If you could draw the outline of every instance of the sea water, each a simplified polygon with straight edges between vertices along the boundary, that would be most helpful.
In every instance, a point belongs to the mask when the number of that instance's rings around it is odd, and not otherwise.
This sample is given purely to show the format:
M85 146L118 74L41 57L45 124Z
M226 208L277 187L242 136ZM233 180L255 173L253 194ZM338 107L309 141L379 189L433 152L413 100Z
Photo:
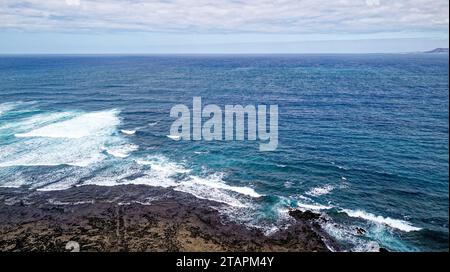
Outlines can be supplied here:
M396 251L448 251L449 178L448 173L448 54L374 54L370 55L247 55L134 56L0 56L0 186L51 191L86 185L111 186L131 184L166 187L202 198L224 203L222 214L240 223L261 229L268 235L293 222L286 212L293 208L318 212L328 219L321 224L327 232L341 243L344 250L365 251L377 250L381 247ZM192 106L192 98L201 96L205 104L228 105L279 105L279 143L276 152L260 152L255 141L176 141L167 136L174 119L170 117L170 108L177 104ZM366 230L362 236L357 227Z

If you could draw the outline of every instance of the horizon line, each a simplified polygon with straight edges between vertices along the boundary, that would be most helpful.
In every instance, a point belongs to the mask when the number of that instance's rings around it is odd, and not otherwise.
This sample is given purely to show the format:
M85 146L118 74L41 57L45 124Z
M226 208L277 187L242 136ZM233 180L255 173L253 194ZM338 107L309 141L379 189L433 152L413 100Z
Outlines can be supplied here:
M444 52L430 53L433 49L427 51L416 51L394 52L322 52L318 53L312 52L297 52L293 53L279 52L267 52L257 53L235 52L232 53L228 52L222 52L212 53L204 52L196 53L192 52L176 53L143 52L139 53L123 53L119 52L103 53L69 53L44 53L40 52L24 53L1 53L0 51L0 56L67 56L116 56L120 55L125 56L153 56L176 55L387 55L398 54L396 55L405 54L419 54L442 55L448 55L450 52ZM441 48L444 49L450 49L448 48Z

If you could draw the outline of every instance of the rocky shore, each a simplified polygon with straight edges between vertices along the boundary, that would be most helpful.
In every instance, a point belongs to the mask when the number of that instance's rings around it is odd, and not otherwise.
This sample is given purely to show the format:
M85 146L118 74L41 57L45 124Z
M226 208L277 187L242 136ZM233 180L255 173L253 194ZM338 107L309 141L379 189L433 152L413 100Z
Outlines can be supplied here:
M222 204L196 198L190 195L166 189L143 186L124 185L112 187L86 186L60 191L45 192L6 188L0 188L0 251L148 251L257 251L327 251L336 244L320 228L316 221L317 215L295 211L290 213L295 219L290 226L269 236L264 235L260 230L249 228L225 219L218 211Z

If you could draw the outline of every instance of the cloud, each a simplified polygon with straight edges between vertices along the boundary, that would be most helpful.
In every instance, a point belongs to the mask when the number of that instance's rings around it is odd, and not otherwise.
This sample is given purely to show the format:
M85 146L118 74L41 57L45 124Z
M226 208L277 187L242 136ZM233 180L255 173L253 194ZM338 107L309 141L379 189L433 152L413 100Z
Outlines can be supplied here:
M65 3L69 6L80 6L81 2L80 4L80 0L65 0Z
M0 30L17 29L31 31L85 32L135 31L154 32L187 33L279 33L304 34L406 32L435 31L448 32L449 17L448 12L449 4L447 0L399 0L395 1L379 0L222 0L55 0L0 0Z
M366 4L369 6L379 6L381 4L380 0L366 0Z

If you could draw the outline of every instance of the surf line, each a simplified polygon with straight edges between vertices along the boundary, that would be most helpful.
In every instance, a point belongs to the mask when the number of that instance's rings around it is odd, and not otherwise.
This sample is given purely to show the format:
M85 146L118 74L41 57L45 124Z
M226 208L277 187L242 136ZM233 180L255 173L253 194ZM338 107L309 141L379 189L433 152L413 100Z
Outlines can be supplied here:
M243 141L246 139L250 141L260 140L259 151L275 151L278 146L278 105L270 105L267 111L267 105L248 105L244 106L240 105L225 105L224 110L216 104L210 104L202 107L202 97L193 97L192 113L188 106L181 104L176 105L171 108L170 115L173 118L177 118L171 125L169 138L176 141L182 140L187 141L198 141L202 140L207 141ZM269 124L266 123L269 118ZM244 136L247 131L247 137Z

